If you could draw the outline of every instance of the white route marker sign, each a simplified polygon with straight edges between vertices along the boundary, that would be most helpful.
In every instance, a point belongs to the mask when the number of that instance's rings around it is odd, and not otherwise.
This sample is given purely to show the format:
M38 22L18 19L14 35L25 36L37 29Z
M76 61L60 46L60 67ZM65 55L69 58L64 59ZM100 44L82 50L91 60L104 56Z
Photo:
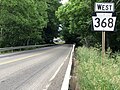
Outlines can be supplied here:
M114 3L95 3L95 12L114 12Z
M116 15L114 13L114 3L95 3L95 12L93 16L92 15L93 25L94 31L114 31L116 19Z
M115 25L116 17L114 17L113 18L112 13L97 13L95 14L97 15L92 17L93 21L94 32L95 31L114 31Z

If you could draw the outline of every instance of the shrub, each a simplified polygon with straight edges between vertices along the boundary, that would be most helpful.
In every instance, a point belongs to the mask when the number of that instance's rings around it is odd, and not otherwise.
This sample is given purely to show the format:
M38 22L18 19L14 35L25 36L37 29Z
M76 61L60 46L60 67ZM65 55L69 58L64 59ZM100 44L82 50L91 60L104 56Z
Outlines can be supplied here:
M76 52L76 59L79 60L78 71L78 75L80 87L81 90L120 90L120 57L117 53L116 58L111 58L107 57L108 55L107 56L106 54L106 58L102 60L101 55L101 53L99 49L95 48L89 48L83 47L79 47Z

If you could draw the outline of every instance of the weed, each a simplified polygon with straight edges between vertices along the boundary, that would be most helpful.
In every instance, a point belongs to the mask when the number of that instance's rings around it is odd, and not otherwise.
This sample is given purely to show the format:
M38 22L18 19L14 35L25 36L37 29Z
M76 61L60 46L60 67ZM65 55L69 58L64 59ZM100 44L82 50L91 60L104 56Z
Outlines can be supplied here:
M79 82L81 90L120 90L120 56L117 52L114 56L116 57L114 58L107 57L110 55L106 55L106 58L104 60L104 64L102 64L102 62L101 53L99 49L95 48L89 48L83 47L79 47L76 51L76 59L79 60L78 73Z

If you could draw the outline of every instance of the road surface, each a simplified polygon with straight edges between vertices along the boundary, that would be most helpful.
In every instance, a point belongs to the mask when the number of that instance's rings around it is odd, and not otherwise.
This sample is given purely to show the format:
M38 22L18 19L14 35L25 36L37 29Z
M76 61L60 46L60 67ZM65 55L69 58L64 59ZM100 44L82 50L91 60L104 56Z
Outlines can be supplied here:
M59 90L61 89L62 81L63 81L69 59L70 53L72 49L72 45L60 45L58 46L54 46L42 48L40 48L33 50L19 52L8 54L0 55L0 90Z

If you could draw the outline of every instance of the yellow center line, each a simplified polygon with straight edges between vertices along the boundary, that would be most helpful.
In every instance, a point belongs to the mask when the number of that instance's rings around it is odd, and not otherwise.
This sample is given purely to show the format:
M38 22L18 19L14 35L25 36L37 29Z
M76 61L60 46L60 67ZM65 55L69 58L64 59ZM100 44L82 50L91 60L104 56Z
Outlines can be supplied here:
M25 59L26 59L37 56L41 54L43 54L48 53L53 51L55 50L50 50L48 51L49 50L39 53L28 56L16 59L3 62L0 63L0 65L3 65L15 62L24 60Z
M36 56L37 56L43 53L38 53L36 54L35 54L28 56L16 59L4 62L1 62L0 65L3 65L15 62L19 61L30 58Z

